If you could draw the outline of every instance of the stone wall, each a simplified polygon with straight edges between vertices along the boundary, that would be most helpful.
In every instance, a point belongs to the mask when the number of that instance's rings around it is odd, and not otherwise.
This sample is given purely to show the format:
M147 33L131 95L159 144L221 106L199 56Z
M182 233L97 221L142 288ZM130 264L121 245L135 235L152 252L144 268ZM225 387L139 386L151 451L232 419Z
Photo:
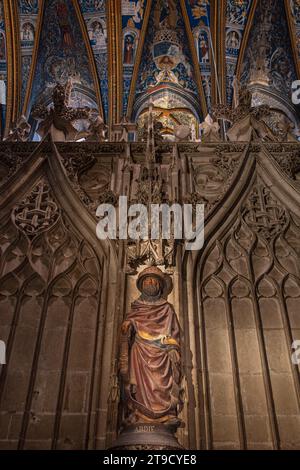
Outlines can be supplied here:
M145 262L138 247L133 243L100 241L96 237L96 207L101 201L116 204L119 195L127 195L132 202L144 194L141 173L146 148L144 144L43 144L1 144L0 172L2 179L0 190L1 228L0 293L0 339L7 343L7 364L1 368L0 395L0 447L6 449L62 449L105 448L111 444L117 433L119 394L117 376L118 330L132 299L136 297L135 279ZM152 260L172 274L174 288L169 300L174 304L182 329L186 401L182 417L187 425L178 432L181 443L187 448L241 449L299 448L300 425L299 406L299 367L291 363L292 341L300 338L300 258L299 243L300 219L299 144L191 144L163 145L158 149L157 182L162 199L171 202L201 202L205 203L206 227L204 248L199 252L185 252L182 244L168 246L158 243Z

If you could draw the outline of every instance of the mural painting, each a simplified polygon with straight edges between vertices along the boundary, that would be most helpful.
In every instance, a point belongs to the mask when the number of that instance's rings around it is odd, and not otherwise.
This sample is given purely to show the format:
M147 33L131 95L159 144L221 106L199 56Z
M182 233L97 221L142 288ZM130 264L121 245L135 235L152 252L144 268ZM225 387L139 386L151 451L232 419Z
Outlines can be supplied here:
M252 0L227 0L226 13L226 34L225 38L226 62L226 95L227 103L231 105L233 94L233 83L236 72L238 58L243 36L247 22L249 12L252 4Z
M186 0L186 6L189 18L191 29L194 37L196 50L197 52L199 63L202 79L202 83L205 95L208 111L211 107L211 70L212 66L211 62L210 39L210 0L191 0L193 1Z
M101 96L103 108L106 120L108 119L108 44L106 6L106 2L103 0L80 0L79 3L87 28L91 46L93 51L98 75L100 83Z
M122 27L123 49L122 55L123 63L123 113L126 114L129 94L136 55L138 42L141 34L146 6L147 6L147 0L122 0L121 8L122 10Z
M30 1L26 0L19 0L18 4L19 10L20 39L21 51L21 73L22 77L21 100L21 110L23 106L27 88L29 76L30 74L34 47L39 9L39 4L38 0L34 0Z
M143 93L145 91L163 84L171 84L179 87L186 93L197 94L197 87L194 78L193 67L181 11L179 2L158 0L154 4L154 11L150 18L148 28L142 61L140 66L139 77L136 90L137 94Z
M96 97L94 87L94 83L87 54L80 27L73 4L70 0L63 1L55 0L47 0L45 7L36 67L32 91L31 95L30 106L41 101L50 105L52 91L56 83L64 84L70 79L72 80L73 88L70 105L85 106L87 102L92 103L94 108L96 107Z
M276 0L274 1L268 1L258 4L257 10L251 32L243 63L241 79L242 83L259 84L266 86L271 86L280 94L285 97L291 94L292 87L292 83L296 78L295 66L292 53L285 7L282 1Z

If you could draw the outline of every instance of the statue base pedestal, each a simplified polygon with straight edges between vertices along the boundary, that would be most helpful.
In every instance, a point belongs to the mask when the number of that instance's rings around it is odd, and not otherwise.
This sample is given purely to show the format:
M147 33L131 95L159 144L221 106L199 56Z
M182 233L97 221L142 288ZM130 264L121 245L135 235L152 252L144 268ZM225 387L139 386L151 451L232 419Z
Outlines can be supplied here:
M145 423L140 423L138 424L132 425L125 428L110 448L110 450L181 450L183 449L176 439L175 434L177 427L169 425L160 425Z

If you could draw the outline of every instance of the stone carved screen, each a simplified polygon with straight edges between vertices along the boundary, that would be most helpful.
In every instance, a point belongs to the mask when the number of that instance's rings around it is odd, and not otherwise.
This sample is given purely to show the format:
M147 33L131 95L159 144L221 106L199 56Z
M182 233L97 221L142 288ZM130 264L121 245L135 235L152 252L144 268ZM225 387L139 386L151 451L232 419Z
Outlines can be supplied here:
M88 447L90 440L95 438L95 397L94 388L98 375L97 347L100 310L101 282L101 265L94 251L87 241L74 229L70 220L56 202L47 180L43 177L15 207L12 212L1 224L0 301L2 336L7 345L7 367L3 368L0 393L1 448L25 448L82 449Z
M299 307L300 303L300 221L295 214L282 205L263 182L258 178L230 229L216 238L200 267L199 301L200 305L200 341L202 345L203 426L206 439L205 447L212 448L298 449L300 444L299 389L299 366L293 365L291 360L292 350L291 345L300 335Z

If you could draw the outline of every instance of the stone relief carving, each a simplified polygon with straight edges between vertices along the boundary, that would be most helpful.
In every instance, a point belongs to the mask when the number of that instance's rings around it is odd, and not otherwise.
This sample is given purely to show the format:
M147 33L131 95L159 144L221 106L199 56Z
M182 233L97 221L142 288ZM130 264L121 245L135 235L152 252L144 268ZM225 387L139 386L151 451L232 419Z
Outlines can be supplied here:
M14 127L10 131L7 137L3 139L4 141L11 142L25 142L28 140L30 133L31 129L31 125L28 122L26 117L25 116L21 116Z
M15 207L12 215L15 225L30 238L37 236L40 233L48 229L55 224L59 216L59 210L57 205L51 196L49 186L45 181L41 180L38 185L34 187L29 195L27 195L25 199Z
M292 324L295 328L295 314L300 298L300 253L299 244L300 226L299 219L279 202L261 180L257 180L228 230L218 235L212 244L206 257L202 260L199 293L201 305L201 316L200 331L205 331L201 336L204 347L202 367L204 371L202 380L209 385L209 396L207 406L210 411L211 421L206 423L208 433L212 429L210 423L217 423L218 413L221 408L224 415L229 414L224 405L224 395L218 393L220 383L226 383L226 373L230 370L234 380L226 385L227 394L233 394L237 410L235 419L241 434L239 446L250 445L251 439L246 434L244 425L249 414L255 413L255 404L246 400L249 394L246 384L254 383L253 374L256 374L255 391L264 386L267 400L260 410L260 415L266 415L268 424L263 436L262 441L271 440L274 448L280 448L284 439L276 430L277 417L270 400L275 400L275 406L279 406L279 393L281 385L293 398L299 391L299 369L290 367L289 360L278 368L279 354L287 354L293 341ZM212 350L219 343L223 361L220 366L218 353L215 361ZM217 443L217 439L213 434L207 444L213 448ZM234 431L228 429L226 440L234 439ZM277 363L273 362L271 367L276 368L276 375L270 367L270 362L275 355ZM252 362L249 356L257 358ZM272 348L272 341L277 343Z
M111 169L99 163L95 155L88 153L86 153L83 149L75 154L60 154L64 166L73 188L79 196L81 200L95 218L96 209L100 203L107 203L116 204L117 198L114 192L110 190L109 185L110 185Z
M78 138L80 138L80 134L73 125L76 120L85 119L90 119L93 111L96 111L89 108L73 108L69 106L71 92L73 87L71 79L64 85L58 84L54 87L52 96L53 106L49 109L44 105L40 103L35 105L32 111L33 118L41 121L37 131L39 135L43 138L49 133L50 133L54 141L74 141Z
M201 141L206 143L207 142L218 142L221 140L219 130L220 132L220 127L218 123L213 121L212 117L208 114L205 119L205 121L200 124L199 129L201 132Z
M76 430L77 425L70 427L67 434L61 432L61 424L65 419L66 413L75 414L78 410L78 398L80 402L80 409L92 410L88 397L92 395L92 380L94 373L94 357L93 349L97 343L97 327L99 320L99 306L101 289L101 272L100 263L94 251L85 239L81 238L66 219L62 208L58 208L47 180L43 178L24 199L16 203L11 215L6 218L1 225L0 304L3 331L9 331L7 338L7 369L1 373L0 401L2 406L11 409L8 403L11 399L18 408L17 414L22 426L22 434L17 437L20 441L20 448L24 447L24 438L31 440L49 422L45 403L49 403L55 396L55 402L53 420L57 425L52 435L53 448L62 449L67 448L76 449L81 447L83 437L88 432L86 424L81 427L80 436ZM69 375L66 362L73 363L73 373ZM83 345L84 354L78 359L78 346ZM78 395L78 386L83 390ZM20 344L24 345L20 355ZM73 390L77 390L75 401Z
M103 118L99 115L95 117L90 116L89 121L89 125L87 130L85 131L80 132L77 136L77 140L81 139L85 139L85 141L90 142L96 141L97 142L102 142L106 140L106 136L108 127L104 124L104 122Z
M265 122L266 118L271 115L270 107L267 105L252 106L252 92L245 86L238 86L238 99L236 99L237 104L235 108L225 105L216 105L213 109L213 117L216 119L223 119L229 121L231 127L226 131L227 136L231 142L248 142L259 139L265 141L277 141L277 138Z
M245 146L239 147L234 146L218 147L215 148L216 157L210 158L210 163L201 163L195 164L192 160L190 165L193 176L193 191L185 196L185 201L193 205L203 203L206 216L211 211L222 198L231 185L232 179L238 167L240 159L240 153L236 153L236 151L242 151ZM227 151L234 151L234 153L227 153Z
M286 175L293 180L298 181L300 180L300 158L299 149L295 150L290 149L285 147L280 150L282 150L279 154L276 150L274 153L272 148L272 156Z
M262 237L268 240L282 233L287 224L287 218L285 209L279 204L273 196L269 188L260 183L254 188L248 198L243 211L243 219L246 223L254 232L259 234Z
M203 268L201 308L213 318L222 312L228 315L228 325L234 324L235 312L251 314L254 303L259 301L258 320L268 321L271 314L282 316L289 322L295 321L299 299L299 238L300 220L279 202L263 182L258 182L249 195L233 227L218 239ZM16 204L18 221L7 220L1 227L1 245L4 249L0 266L0 282L1 308L13 318L15 325L32 310L37 321L47 322L47 314L42 312L41 305L45 296L54 303L51 312L60 311L65 320L77 325L76 332L82 328L74 306L80 297L80 318L95 317L97 312L100 269L93 252L85 241L76 235L60 211L57 219L47 217L46 195L48 186L46 179L40 205L36 204L41 195L34 184L33 199L29 201L29 212L23 208L24 200ZM233 181L247 145L230 143L204 146L192 143L179 144L175 153L173 144L161 147L173 151L163 153L163 161L154 163L147 172L142 170L146 145L142 144L118 147L113 145L72 144L57 146L71 184L94 215L96 200L100 201L101 195L116 202L116 195L107 183L119 177L131 200L136 201L143 196L147 204L150 186L156 201L167 200L172 201L173 187L180 201L186 196L181 183L186 183L186 189L194 188L195 203L202 200L213 208ZM130 244L126 247L130 272L134 272L144 263L159 264L174 269L176 246L172 241L163 246L155 241L144 245ZM255 143L249 145L249 153L257 153L264 147L290 177L297 178L298 143ZM35 426L43 425L42 402L45 398L46 388L52 385L42 381L37 365L33 374L36 380L32 392L31 404L27 405L24 426L29 438L36 432ZM59 397L57 423L63 420L60 409L72 410L72 391L79 383L68 376L63 367ZM0 151L6 151L12 169L17 161L21 164L28 155L38 148L36 144L23 143L22 152L18 143L0 144ZM60 448L81 446L69 429L67 437L61 438L58 425L55 429L54 447ZM119 396L115 370L111 375L109 402L116 408ZM54 158L51 144L45 141L40 148L41 153ZM239 366L232 355L233 373L237 375ZM21 291L25 293L20 306L15 302ZM118 155L118 151L130 148L132 153ZM25 403L28 390L25 386L21 399ZM263 305L272 300L275 304L267 310ZM290 345L289 328L286 332L286 346ZM243 417L243 409L237 397L236 403ZM41 347L36 355L44 362ZM5 390L0 390L0 396L8 400ZM71 353L71 346L66 345L66 357ZM191 188L184 178L187 174L192 183ZM11 360L14 354L14 346L11 338ZM50 190L49 200L57 204ZM81 299L92 292L86 303ZM244 388L237 383L237 389L244 393ZM267 391L276 385L269 385L266 377ZM72 337L72 327L68 326L68 334ZM36 337L32 335L32 344L36 345ZM219 299L223 300L222 307L217 305ZM87 367L91 371L93 366L89 362ZM265 353L262 344L261 357ZM37 228L34 236L32 226ZM53 215L53 206L48 212ZM252 293L257 291L257 300ZM89 281L80 288L88 277ZM147 190L138 192L144 186ZM223 287L228 284L228 291Z

